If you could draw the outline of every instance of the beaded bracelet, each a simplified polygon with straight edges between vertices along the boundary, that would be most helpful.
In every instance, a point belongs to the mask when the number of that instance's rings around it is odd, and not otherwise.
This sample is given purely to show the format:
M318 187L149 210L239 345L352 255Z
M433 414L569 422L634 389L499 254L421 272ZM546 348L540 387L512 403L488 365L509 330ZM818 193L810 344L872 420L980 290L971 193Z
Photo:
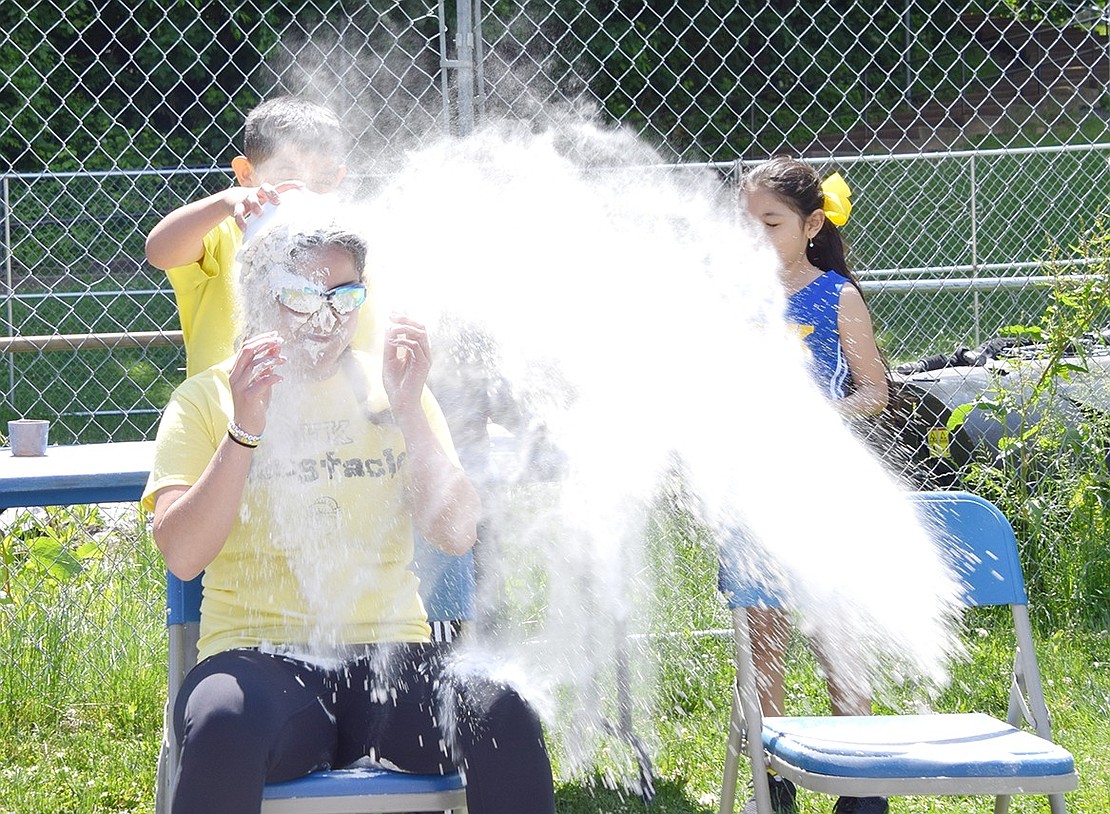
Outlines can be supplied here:
M253 449L258 447L262 437L261 433L257 436L246 431L232 420L228 422L227 432L232 441L244 447Z

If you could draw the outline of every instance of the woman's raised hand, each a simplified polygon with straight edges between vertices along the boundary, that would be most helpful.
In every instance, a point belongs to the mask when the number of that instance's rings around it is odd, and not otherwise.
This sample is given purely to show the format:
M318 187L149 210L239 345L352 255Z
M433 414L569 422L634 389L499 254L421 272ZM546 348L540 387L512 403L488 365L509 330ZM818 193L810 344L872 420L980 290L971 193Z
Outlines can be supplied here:
M391 323L386 333L383 366L383 383L394 415L403 414L410 410L419 410L422 392L431 366L430 344L426 328L423 324L401 314L391 314Z
M234 406L234 422L244 430L252 434L261 435L266 425L266 412L269 404L273 386L283 380L276 370L287 360L281 354L283 340L275 331L254 336L244 341L236 356L229 376L229 380Z

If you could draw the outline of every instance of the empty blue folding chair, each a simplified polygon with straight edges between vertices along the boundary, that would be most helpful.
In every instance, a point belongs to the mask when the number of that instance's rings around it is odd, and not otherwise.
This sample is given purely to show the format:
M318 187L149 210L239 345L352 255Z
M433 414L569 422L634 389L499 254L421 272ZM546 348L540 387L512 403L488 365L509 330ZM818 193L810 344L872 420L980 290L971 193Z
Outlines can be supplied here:
M995 795L995 813L1007 812L1011 794L1047 794L1053 814L1065 813L1064 793L1078 787L1072 754L1053 743L1029 621L1027 598L1012 526L995 506L973 494L933 492L913 495L923 521L935 530L935 538L966 585L965 602L969 606L1010 605L1016 636L1016 649L1006 721L980 713L858 716L761 717L746 608L780 604L763 588L744 583L723 564L719 582L733 612L737 677L734 685L720 814L733 812L742 744L746 740L758 814L772 814L766 769L771 769L799 786L823 793L848 796L951 795ZM1020 729L1023 719L1034 731Z
M262 811L266 814L403 814L410 812L449 811L466 814L464 779L457 772L445 775L417 775L368 766L317 772L306 777L266 786ZM172 709L185 675L196 662L202 590L200 577L186 583L167 573L167 621L169 632L169 679L164 741L158 767L157 812L168 814L179 755L172 729ZM458 634L461 622L472 617L474 585L472 553L459 557L444 555L418 540L416 569L421 581L421 589L435 640L449 642Z

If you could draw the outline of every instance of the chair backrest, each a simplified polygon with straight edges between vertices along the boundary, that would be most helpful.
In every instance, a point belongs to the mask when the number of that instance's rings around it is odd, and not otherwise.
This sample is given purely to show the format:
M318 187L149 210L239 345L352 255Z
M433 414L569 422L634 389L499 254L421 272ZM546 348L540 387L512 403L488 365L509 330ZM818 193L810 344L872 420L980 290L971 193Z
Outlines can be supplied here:
M183 581L167 571L167 625L171 627L181 625L200 622L200 607L202 595L202 575L188 581Z
M951 566L963 581L965 605L973 606L1006 605L1028 605L1015 534L1010 523L997 507L979 496L964 492L922 492L912 495L922 521L931 528L935 540Z
M1009 605L1017 644L1007 721L1015 725L1023 716L1043 738L1050 739L1049 716L1045 705L1029 617L1028 600L1015 536L1011 525L998 508L979 496L965 492L917 492L910 495L922 522L928 528L941 556L945 558L963 583L963 601L966 606ZM782 603L759 573L754 573L742 545L722 545L719 570L719 587L733 610L746 607L779 607Z
M420 592L430 622L458 622L472 619L474 614L475 581L473 551L461 556L449 555L433 547L416 534L413 570L420 579Z
M929 531L941 554L962 580L964 589L963 602L969 606L1008 605L1025 606L1027 599L1015 535L1009 522L997 507L979 496L964 492L917 492L910 495L921 521ZM772 585L745 560L745 548L739 539L736 544L727 543L722 546L719 570L719 587L731 607L777 607L782 604Z

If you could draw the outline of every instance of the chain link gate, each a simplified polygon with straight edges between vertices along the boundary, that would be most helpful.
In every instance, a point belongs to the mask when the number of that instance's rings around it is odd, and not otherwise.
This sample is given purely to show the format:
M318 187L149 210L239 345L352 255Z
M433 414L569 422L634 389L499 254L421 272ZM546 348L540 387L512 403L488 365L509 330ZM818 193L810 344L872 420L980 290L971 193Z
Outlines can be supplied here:
M406 150L444 133L463 134L500 115L533 119L577 114L633 129L669 162L700 171L709 165L734 180L747 164L786 150L846 176L854 191L855 212L846 232L888 357L896 364L990 340L1003 326L1036 323L1048 306L1053 271L1108 274L1100 260L1110 176L1108 19L1104 2L876 0L872 2L757 0L303 0L255 10L182 0L9 0L0 6L0 209L3 220L0 301L0 428L15 417L50 417L52 443L150 439L163 405L184 371L174 302L163 275L143 261L145 235L165 212L227 186L244 116L259 100L278 93L308 93L341 111L357 146L349 164L364 180L389 171ZM44 522L89 530L98 581L69 585L63 573L28 566L26 631L62 607L107 597L158 595L162 567L148 540L111 512ZM67 638L64 665L36 631L38 662L0 649L0 662L27 685L49 664L60 682L103 664L96 636ZM108 661L142 676L163 646L161 619L154 615L117 618L135 640ZM4 518L4 550L37 562L26 541L48 536L28 518ZM1104 596L1110 575L1103 556L1076 590ZM125 544L101 542L108 530Z

